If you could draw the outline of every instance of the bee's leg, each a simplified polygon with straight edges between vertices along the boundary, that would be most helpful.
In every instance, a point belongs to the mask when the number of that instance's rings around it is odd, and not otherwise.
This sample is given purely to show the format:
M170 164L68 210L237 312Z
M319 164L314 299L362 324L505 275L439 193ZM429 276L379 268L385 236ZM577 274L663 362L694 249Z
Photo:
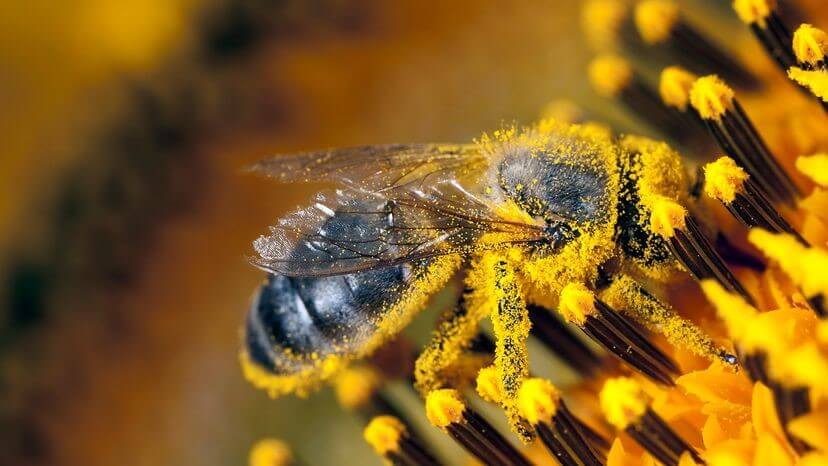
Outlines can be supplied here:
M663 302L651 294L639 283L629 276L621 274L615 277L609 285L600 292L601 299L612 307L639 322L652 332L663 334L669 343L678 347L682 347L695 354L712 360L716 359L724 362L729 365L736 365L736 357L724 349L716 345L704 331L693 323L679 315L670 305Z
M529 375L527 341L531 325L525 301L522 294L520 284L512 262L505 254L491 252L484 255L469 275L468 282L474 291L467 296L469 306L477 315L486 314L490 315L496 341L494 365L498 373L502 397L501 404L506 412L513 430L524 440L531 440L532 434L520 417L515 403L518 392L522 383Z
M471 346L478 334L480 321L487 315L475 309L469 309L462 302L453 310L448 313L438 325L431 339L417 359L414 372L415 386L419 393L424 396L430 392L450 385L449 380L455 378L449 373L459 365L464 354Z

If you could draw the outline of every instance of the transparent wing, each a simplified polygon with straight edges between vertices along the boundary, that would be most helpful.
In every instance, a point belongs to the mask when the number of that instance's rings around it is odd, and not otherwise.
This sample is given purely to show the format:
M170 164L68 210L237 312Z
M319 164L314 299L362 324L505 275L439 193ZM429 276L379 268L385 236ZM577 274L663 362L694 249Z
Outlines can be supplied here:
M319 195L311 207L289 214L272 227L269 235L260 237L253 245L258 256L251 260L255 265L273 272L291 276L323 276L345 274L423 260L447 254L467 254L481 247L479 240L486 233L500 233L497 244L530 242L542 239L543 228L539 225L502 220L485 203L467 191L456 180L446 179L422 189L398 188L375 192L352 189L338 190L332 193Z
M371 191L389 190L404 187L421 187L429 184L433 178L461 178L485 165L485 158L475 145L430 144L395 144L366 146L278 156L258 162L249 168L252 172L261 173L282 182L334 181L354 188Z

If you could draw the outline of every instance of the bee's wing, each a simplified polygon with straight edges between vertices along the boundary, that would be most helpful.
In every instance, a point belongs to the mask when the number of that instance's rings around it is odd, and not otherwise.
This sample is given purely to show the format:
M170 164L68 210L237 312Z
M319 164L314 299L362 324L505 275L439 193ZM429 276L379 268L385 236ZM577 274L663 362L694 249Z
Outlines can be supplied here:
M467 191L455 180L446 179L423 189L399 188L373 192L349 188L318 196L314 205L288 215L272 227L269 235L260 237L254 244L257 256L251 260L257 266L276 273L301 277L339 275L418 261L449 254L468 254L480 247L478 240L485 233L502 233L500 243L519 243L535 241L541 238L542 230L538 225L503 220L488 208L486 204Z
M350 187L371 191L378 191L429 184L431 178L446 178L450 172L456 177L475 170L485 163L485 158L477 146L444 144L394 144L367 146L283 155L260 161L250 167L250 171L267 175L281 182L333 181Z

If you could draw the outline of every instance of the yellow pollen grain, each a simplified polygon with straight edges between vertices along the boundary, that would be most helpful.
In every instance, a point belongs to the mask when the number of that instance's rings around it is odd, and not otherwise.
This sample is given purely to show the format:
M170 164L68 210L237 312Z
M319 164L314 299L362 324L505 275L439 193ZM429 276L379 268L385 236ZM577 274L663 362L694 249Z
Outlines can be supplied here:
M642 417L648 409L649 400L641 387L634 379L625 377L610 378L605 382L599 396L601 409L607 421L621 431Z
M828 153L821 153L808 156L801 156L796 159L796 168L815 182L821 186L828 187Z
M624 2L619 0L589 0L584 6L582 10L582 25L589 42L596 50L604 50L611 49L617 46L619 32L621 27L628 15L628 9Z
M517 405L521 415L532 425L536 425L542 423L550 423L557 411L560 401L560 393L552 383L546 380L538 378L532 378L524 381L518 393Z
M820 98L823 102L828 102L828 71L820 70L814 70L812 71L804 70L798 67L791 67L788 71L788 75L790 79L810 90L816 96Z
M741 296L727 292L716 280L706 279L701 282L701 287L706 297L715 307L719 316L725 323L729 334L732 339L738 341L742 339L748 330L750 320L757 315L758 311L745 301Z
M584 285L579 283L569 283L562 290L560 296L558 310L566 321L582 326L587 317L596 313L594 294Z
M806 63L814 66L825 60L825 57L828 52L828 34L824 31L809 24L802 24L796 31L793 36L792 47L799 63Z
M363 436L365 440L379 455L384 456L388 453L398 451L400 440L406 432L406 428L400 420L393 416L381 415L373 418L363 431Z
M687 211L683 206L672 200L662 196L654 196L648 203L651 211L650 216L650 224L653 232L665 238L672 238L675 234L675 230L685 230Z
M500 386L500 379L497 367L491 366L483 368L479 371L476 381L476 390L480 397L486 401L497 404L501 403L503 396Z
M293 457L289 447L285 442L277 439L262 439L255 444L251 449L248 462L249 466L287 466L293 461Z
M379 383L379 378L375 372L369 368L365 367L355 367L344 370L337 375L334 380L334 389L337 400L342 407L349 410L355 409L368 403L376 391Z
M749 176L742 168L738 166L732 158L726 156L722 156L715 161L704 166L705 181L704 189L707 195L724 203L729 204L735 200L736 195L742 193L744 185Z
M428 419L431 424L439 428L444 429L450 425L459 423L463 421L463 414L466 408L465 404L456 390L452 389L439 389L431 392L427 395L426 402L426 414Z
M682 111L686 111L690 98L691 89L698 76L678 66L670 66L663 70L660 77L659 90L662 101L667 105L678 109Z
M776 0L734 0L732 6L741 20L748 25L758 23L763 29L766 23L766 19L776 10Z
M719 121L725 113L733 108L734 91L723 81L718 77L714 75L709 75L697 79L692 85L690 93L690 103L699 113L703 119Z
M640 35L645 42L649 44L656 44L664 41L668 39L673 29L680 19L680 14L678 6L672 0L645 0L638 3L635 8L634 17L635 24Z
M597 93L606 97L613 97L619 94L623 89L627 87L633 78L633 72L631 67L627 61L620 57L615 55L604 55L596 58L590 63L588 73L591 84Z

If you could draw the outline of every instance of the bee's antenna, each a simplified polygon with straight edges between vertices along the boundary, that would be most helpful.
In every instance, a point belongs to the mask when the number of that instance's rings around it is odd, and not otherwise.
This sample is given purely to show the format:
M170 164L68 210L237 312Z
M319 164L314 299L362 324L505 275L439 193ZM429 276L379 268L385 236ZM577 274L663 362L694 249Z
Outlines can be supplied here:
M695 449L686 442L657 414L650 407L650 400L638 383L631 378L622 377L607 380L600 394L600 404L606 418L616 428L625 432L629 435L657 460L668 466L677 466L682 455L687 454L698 464L704 464Z
M605 460L603 453L591 444L586 433L581 431L583 424L574 417L561 399L559 392L551 382L536 378L531 378L523 382L519 391L517 400L519 412L534 428L542 442L558 461L565 466L601 466ZM601 438L602 444L607 446L608 442L593 431L592 434Z
M690 98L691 103L704 121L710 132L718 142L721 148L752 176L757 185L766 193L772 202L782 202L792 206L800 193L793 181L777 161L751 122L735 97L734 91L723 81L713 74L696 80L691 89Z
M364 430L363 435L367 443L372 446L376 453L381 456L395 466L439 466L440 464L431 453L426 450L418 439L412 435L403 423L397 417L386 415L373 417Z
M486 464L499 465L529 466L531 463L492 426L476 412L466 405L456 390L452 389L438 389L429 393L426 398L426 413L430 423L446 432L466 450Z
M701 231L695 219L688 213L686 209L674 201L662 196L654 195L648 202L651 214L650 221L652 230L666 240L674 256L697 280L712 278L716 280L729 291L737 293L744 297L748 302L753 303L753 299L736 278L721 257Z
M678 374L678 369L674 362L656 347L635 327L600 300L595 297L593 293L583 285L572 283L564 288L560 295L559 310L566 320L577 325L594 340L607 350L627 363L640 372L656 381L666 385L673 385L672 375Z

